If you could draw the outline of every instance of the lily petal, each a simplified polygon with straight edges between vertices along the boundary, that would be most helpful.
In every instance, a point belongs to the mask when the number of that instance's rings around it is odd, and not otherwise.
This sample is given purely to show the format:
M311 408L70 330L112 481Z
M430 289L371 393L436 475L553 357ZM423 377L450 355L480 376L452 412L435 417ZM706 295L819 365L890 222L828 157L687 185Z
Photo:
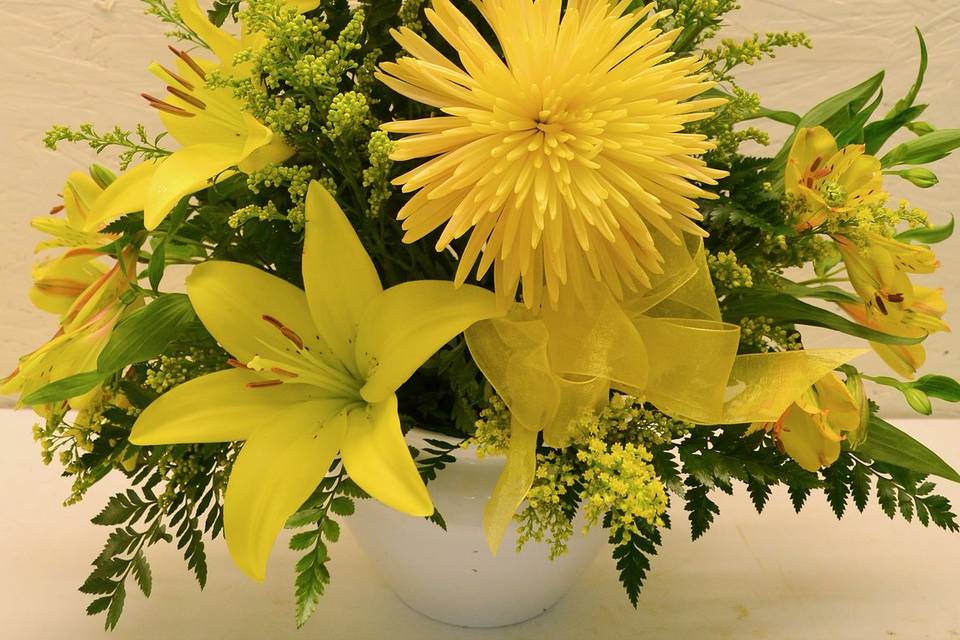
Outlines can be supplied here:
M148 190L152 179L159 165L158 161L148 160L124 172L112 183L103 192L95 203L92 215L88 218L84 227L84 231L93 231L101 228L115 219L125 214L144 210Z
M231 65L234 57L241 51L240 42L212 23L198 5L197 0L176 0L175 6L185 25L195 32L224 65Z
M425 281L406 282L391 288L373 300L364 313L359 326L356 343L356 359L367 382L360 392L364 399L372 403L383 401L402 384L429 358L454 337L477 321L503 315L504 311L498 308L494 294L482 288L468 285L457 287L450 281Z
M149 230L155 229L183 197L205 188L217 176L225 177L231 174L227 171L238 162L240 153L242 147L236 145L216 144L198 144L182 148L160 162L147 193L144 211L144 225Z
M243 112L242 117L247 133L244 146L238 166L241 171L248 174L260 170L269 165L283 162L292 156L296 152L284 140L247 113Z
M272 547L286 520L303 504L326 474L340 446L346 431L346 422L342 417L332 418L344 406L334 402L315 402L296 405L274 415L271 425L256 430L244 445L234 464L225 494L224 526L228 549L237 565L249 576L261 582L265 577L267 561Z
M237 359L246 364L258 355L269 355L273 360L295 351L294 340L298 339L318 355L324 350L323 343L317 341L304 292L288 282L246 264L222 261L210 261L195 267L186 281L188 294L200 319L216 340ZM271 320L276 320L294 334L285 334Z
M383 291L376 269L347 217L331 195L315 180L309 186L305 208L306 220L303 259L303 276L308 303L317 329L343 363L355 370L354 352L352 343L362 314L372 299Z
M391 395L382 402L347 413L348 431L341 448L341 458L350 478L374 498L399 511L416 516L429 516L435 511L428 492L418 472L403 436L399 420L396 396Z
M254 388L246 387L249 382L263 381L263 377L252 371L240 369L231 369L198 377L174 388L157 399L139 416L128 439L135 445L145 445L235 441L247 439L256 429L268 427L276 422L278 414L291 406L315 400L315 389L307 385L286 384L269 387Z

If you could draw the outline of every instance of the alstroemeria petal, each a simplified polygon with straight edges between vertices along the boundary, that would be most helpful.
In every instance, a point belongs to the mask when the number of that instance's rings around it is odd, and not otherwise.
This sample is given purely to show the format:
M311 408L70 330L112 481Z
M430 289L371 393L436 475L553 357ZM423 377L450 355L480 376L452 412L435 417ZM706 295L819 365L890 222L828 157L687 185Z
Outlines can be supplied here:
M146 197L144 212L144 225L149 230L156 228L183 197L205 188L216 177L226 177L230 175L229 169L237 164L241 147L237 145L217 144L198 144L182 148L161 161L151 182Z
M415 516L429 516L435 511L429 494L418 472L403 436L399 420L396 396L391 395L382 402L359 409L351 410L347 415L348 431L341 448L341 458L350 478L375 499L399 511Z
M792 405L782 417L782 426L778 434L780 440L786 453L803 468L814 473L820 468L830 465L838 459L841 447L839 437L832 438L825 435L812 416L796 405Z
M306 221L303 257L303 275L306 293L315 324L325 341L343 363L355 369L353 342L361 316L368 304L383 290L377 271L350 222L333 197L317 182L311 182L306 199Z
M797 133L789 155L788 164L786 168L785 187L788 194L796 195L796 187L803 183L804 178L811 172L824 168L833 158L837 152L836 141L826 128L820 126L811 128L800 129Z
M72 172L68 177L65 185L63 194L67 220L72 227L79 230L83 228L93 209L94 203L104 190L92 178L89 174L81 172Z
M257 354L272 359L291 357L296 348L295 342L299 340L318 355L323 349L323 344L317 340L304 292L286 281L246 264L222 261L211 261L196 266L186 280L188 295L199 317L212 336L237 359L247 365ZM278 323L288 330L283 332Z
M115 219L125 214L143 210L152 179L159 165L158 161L148 160L126 171L116 178L103 192L95 203L92 215L87 219L84 230L89 231L96 231Z
M37 264L33 270L33 285L29 292L30 301L40 309L51 313L62 314L67 312L79 296L107 273L107 268L97 260L102 254L86 249L73 249L57 258Z
M450 281L424 281L404 283L391 288L373 300L364 313L359 326L356 343L356 358L366 382L360 394L369 402L378 402L388 397L440 348L475 322L504 314L497 307L495 295L485 289L468 285L457 287Z
M332 418L343 408L343 404L329 401L296 405L275 414L270 424L256 430L245 443L233 466L225 494L224 529L228 548L235 562L248 575L256 580L263 580L270 551L287 518L295 512L311 494L326 474L343 440L347 428L342 416Z
M165 393L147 407L137 420L129 438L132 443L139 445L221 442L245 440L256 430L275 424L278 414L293 405L315 400L315 389L307 385L284 384L275 386L250 388L247 383L263 381L263 376L252 371L241 369L230 369L195 378Z
M217 56L224 65L231 65L234 58L240 51L240 42L223 30L215 26L208 18L206 14L198 5L196 0L176 0L175 6L185 25L197 34L203 41Z

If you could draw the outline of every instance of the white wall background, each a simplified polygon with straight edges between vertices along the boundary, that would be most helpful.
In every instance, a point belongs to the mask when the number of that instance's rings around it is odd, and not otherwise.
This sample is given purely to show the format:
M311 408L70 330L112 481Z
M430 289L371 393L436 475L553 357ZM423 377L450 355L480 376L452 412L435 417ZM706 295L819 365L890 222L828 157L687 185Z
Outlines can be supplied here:
M27 224L32 217L43 214L56 204L66 173L88 165L95 156L85 148L66 145L58 154L42 148L41 135L53 122L74 125L89 121L102 128L117 124L130 128L139 121L155 128L156 118L137 94L160 89L144 67L153 59L166 57L163 25L141 13L139 0L0 0L0 149L0 193L4 216L0 247L0 374L13 369L18 356L39 345L54 332L54 319L31 308L25 294L29 285L32 248L39 237ZM757 31L804 30L813 38L815 50L784 51L775 62L744 70L740 75L743 86L761 92L768 106L803 111L823 98L855 84L883 68L887 69L887 96L880 110L888 109L909 87L916 71L917 53L913 25L922 28L932 53L928 79L920 100L933 103L924 118L940 127L960 127L960 102L956 65L960 57L960 2L951 0L742 0L743 10L732 15L729 35L744 35ZM960 188L960 160L951 157L934 167L944 184L925 192L890 179L890 191L928 209L936 222L943 222L955 207ZM938 249L944 268L927 284L946 287L951 309L946 320L960 327L960 237L956 237ZM960 346L954 334L939 334L928 340L928 372L960 374ZM909 415L909 411L893 394L878 395L888 415ZM938 405L937 415L960 415L960 407ZM881 373L882 363L862 359L860 365ZM779 141L783 131L772 130Z

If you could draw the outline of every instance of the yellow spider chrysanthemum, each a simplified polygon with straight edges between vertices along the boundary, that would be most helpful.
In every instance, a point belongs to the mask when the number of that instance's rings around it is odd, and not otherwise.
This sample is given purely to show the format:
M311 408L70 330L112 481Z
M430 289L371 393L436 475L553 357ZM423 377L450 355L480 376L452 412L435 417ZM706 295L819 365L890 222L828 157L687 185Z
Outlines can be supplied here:
M668 49L679 32L662 33L655 25L663 15L648 8L628 12L629 2L610 3L606 0L569 0L564 11L561 0L476 0L475 4L496 35L503 56L449 0L435 0L425 14L442 37L459 53L460 67L406 27L392 34L411 56L383 65L378 79L405 96L440 109L445 116L388 123L384 130L411 135L398 142L393 159L433 158L394 180L406 192L418 191L399 213L409 243L446 224L437 244L438 250L473 229L461 253L456 282L462 284L479 258L478 279L493 265L498 295L512 300L521 279L526 306L539 307L545 285L553 304L564 284L581 293L593 281L604 281L616 295L649 285L648 274L662 272L662 259L654 243L653 230L676 242L683 232L706 235L694 221L703 219L693 199L712 195L691 182L713 183L725 173L707 167L698 156L713 147L704 136L682 132L685 124L705 117L723 100L693 98L711 86L695 56L673 59Z

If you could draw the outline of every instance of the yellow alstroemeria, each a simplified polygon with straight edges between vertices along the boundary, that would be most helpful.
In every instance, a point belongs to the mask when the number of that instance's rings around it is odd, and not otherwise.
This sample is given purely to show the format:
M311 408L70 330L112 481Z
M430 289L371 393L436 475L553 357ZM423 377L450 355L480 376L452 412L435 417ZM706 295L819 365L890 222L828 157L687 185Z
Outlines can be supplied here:
M209 262L196 267L187 280L188 294L201 320L218 342L234 356L236 368L193 379L165 394L146 409L133 428L130 441L138 445L246 440L230 476L225 498L225 528L229 550L239 567L254 579L263 580L270 550L286 519L304 502L327 472L338 451L349 476L375 499L406 513L422 516L433 513L433 505L409 453L400 428L395 390L438 349L474 322L498 315L494 294L478 287L455 288L450 281L415 281L383 290L375 268L343 211L316 181L308 188L303 263L305 291L252 266L227 262Z
M49 313L60 315L67 313L74 303L83 293L103 276L108 269L99 259L103 254L90 249L79 248L69 250L62 255L52 259L43 261L34 266L32 274L33 283L29 291L29 298L36 307Z
M63 316L60 328L51 340L35 351L21 358L18 368L1 383L0 394L20 393L22 399L46 385L77 374L95 371L100 353L110 339L113 329L122 318L143 303L139 298L127 299L136 267L136 252L131 250L124 254L123 258L82 292ZM100 388L96 388L68 401L73 409L83 409Z
M830 373L804 392L783 414L775 423L754 423L748 433L764 429L771 433L783 450L803 468L814 472L823 467L830 466L838 459L843 440L857 436L865 427L861 405L862 399L858 401L843 382L835 374Z
M887 198L882 189L882 170L878 159L864 153L864 145L849 145L839 150L833 136L825 127L799 129L792 145L785 170L784 185L786 193L802 200L806 206L806 211L796 222L797 230L816 228L832 216L848 212Z
M102 226L94 227L89 222L96 217L97 205L105 189L87 173L76 171L69 174L63 189L63 204L52 209L50 215L34 218L31 222L32 228L52 236L49 240L42 241L36 247L36 252L55 247L92 248L101 247L116 239L116 235L99 233ZM61 212L65 213L63 217L58 216ZM102 167L97 169L105 171Z
M931 333L950 330L949 326L942 320L947 308L943 298L943 290L914 286L912 290L912 304L896 317L871 311L865 304L842 304L841 307L858 323L881 332L904 337L921 338ZM912 378L925 362L925 349L922 344L904 345L896 345L870 342L872 349L897 373L907 378Z
M34 218L31 223L34 228L51 236L48 240L41 241L36 247L37 253L51 248L68 247L67 251L56 257L42 260L33 268L33 285L29 293L31 301L39 308L50 313L63 314L69 310L77 298L100 278L109 268L98 260L105 255L96 250L116 240L116 235L102 233L99 227L88 230L88 223L94 216L104 190L102 186L88 174L74 171L67 178L63 191L63 204L52 209L50 215ZM101 175L113 179L112 175L100 166L95 169ZM62 212L66 215L58 216Z

